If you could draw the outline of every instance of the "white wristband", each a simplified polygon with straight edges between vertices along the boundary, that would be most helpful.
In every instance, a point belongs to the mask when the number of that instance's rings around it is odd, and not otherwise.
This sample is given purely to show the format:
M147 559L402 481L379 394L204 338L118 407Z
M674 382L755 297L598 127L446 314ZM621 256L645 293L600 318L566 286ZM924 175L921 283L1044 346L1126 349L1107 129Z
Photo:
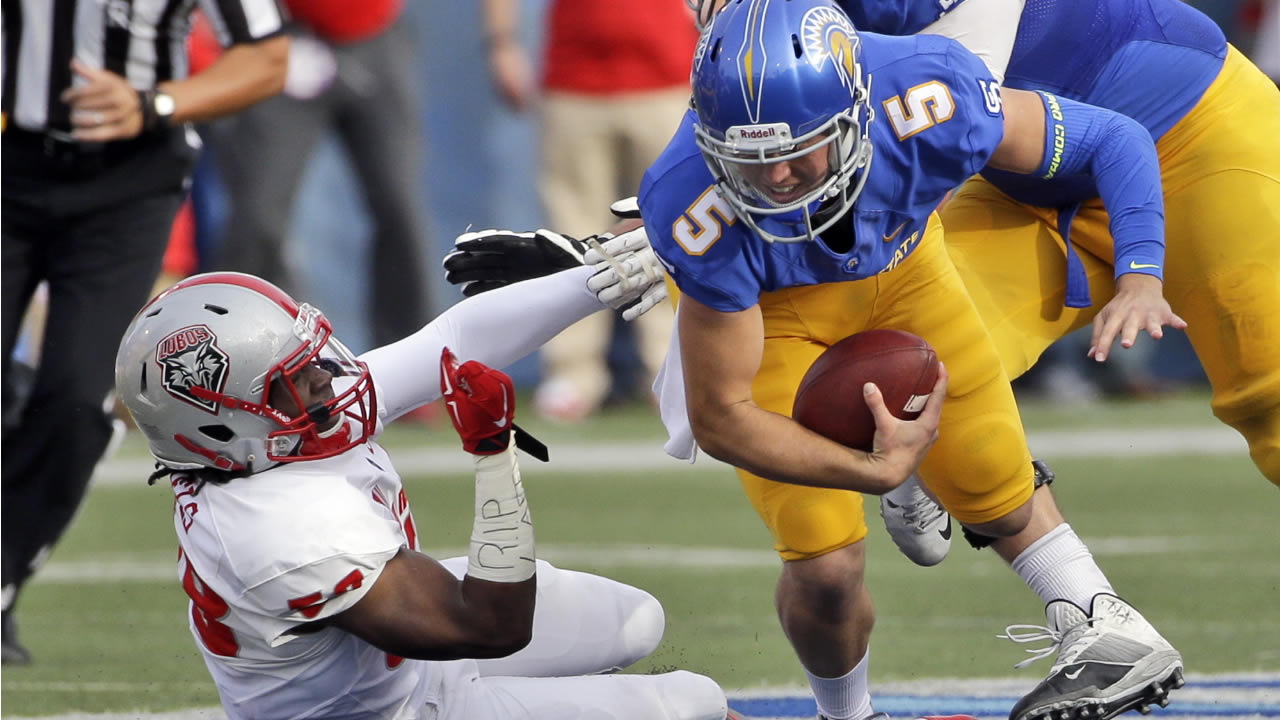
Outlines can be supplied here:
M467 574L479 579L497 582L520 582L533 577L535 570L534 534L513 444L507 450L494 455L475 457L476 478L475 499L475 513L469 553Z

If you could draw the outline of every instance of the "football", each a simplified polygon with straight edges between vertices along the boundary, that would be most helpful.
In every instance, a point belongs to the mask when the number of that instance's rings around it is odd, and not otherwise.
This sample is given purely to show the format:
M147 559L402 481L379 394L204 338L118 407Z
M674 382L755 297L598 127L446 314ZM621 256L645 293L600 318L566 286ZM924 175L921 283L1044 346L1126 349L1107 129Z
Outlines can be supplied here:
M919 415L937 379L938 363L935 352L925 340L911 333L888 329L876 329L852 335L834 344L821 354L804 376L795 395L792 418L807 428L847 447L867 451L872 449L875 430L874 418L865 402L862 387L868 381L879 386L887 408L894 416L907 421Z

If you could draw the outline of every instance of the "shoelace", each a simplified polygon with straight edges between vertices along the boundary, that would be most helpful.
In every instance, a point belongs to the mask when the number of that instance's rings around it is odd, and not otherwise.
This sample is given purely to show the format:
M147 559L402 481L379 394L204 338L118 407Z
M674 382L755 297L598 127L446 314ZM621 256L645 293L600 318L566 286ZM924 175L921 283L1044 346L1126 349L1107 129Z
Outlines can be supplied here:
M914 529L917 534L924 534L933 523L947 514L942 507L927 496L922 494L921 500L911 506L911 510L903 512L903 516L906 521L914 525Z
M899 508L901 516L907 525L917 534L923 534L928 531L930 525L947 514L945 510L922 491L917 491L909 502L901 504Z
M1062 632L1046 626L1026 624L1016 624L1007 626L1004 634L995 636L1001 639L1006 639L1020 644L1049 641L1048 645L1038 648L1026 649L1026 653L1033 656L1014 665L1015 669L1021 669L1037 661L1052 655L1060 649L1063 638L1079 627L1089 625L1101 619L1097 617L1090 617L1069 626Z

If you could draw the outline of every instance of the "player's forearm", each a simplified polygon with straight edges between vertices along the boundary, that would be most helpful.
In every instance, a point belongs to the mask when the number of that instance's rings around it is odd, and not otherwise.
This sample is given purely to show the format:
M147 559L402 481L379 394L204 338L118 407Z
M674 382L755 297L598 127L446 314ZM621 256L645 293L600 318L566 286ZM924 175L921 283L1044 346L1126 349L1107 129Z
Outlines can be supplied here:
M1093 176L1100 196L1108 212L1115 245L1115 274L1140 273L1162 278L1165 251L1162 183L1157 152L1149 132L1134 120L1109 110L1041 92L1047 114L1045 157L1037 174L1047 178L1087 172Z
M468 298L450 308L414 334L396 343L372 350L362 356L381 388L380 397L389 398L385 407L389 420L441 396L436 374L423 370L439 356L443 347L450 347L461 361L475 360L495 368L506 367L534 351L571 324L606 307L585 287L593 268L583 266L540 278L518 283Z
M753 402L746 401L700 410L690 407L690 419L699 447L715 458L767 479L801 485L832 488L879 494L895 487L903 479L882 477L877 466L870 462L868 454L841 446L801 426L789 418L763 409Z
M475 623L490 629L481 635L497 657L504 656L523 648L531 639L536 588L534 530L513 446L504 451L495 455L476 457L475 515L469 551L467 572L462 584L462 593Z
M163 83L157 88L174 97L175 110L171 122L176 123L204 121L231 114L278 93L283 89L288 65L289 37L281 35L256 42L236 45L230 48L204 71L180 80Z

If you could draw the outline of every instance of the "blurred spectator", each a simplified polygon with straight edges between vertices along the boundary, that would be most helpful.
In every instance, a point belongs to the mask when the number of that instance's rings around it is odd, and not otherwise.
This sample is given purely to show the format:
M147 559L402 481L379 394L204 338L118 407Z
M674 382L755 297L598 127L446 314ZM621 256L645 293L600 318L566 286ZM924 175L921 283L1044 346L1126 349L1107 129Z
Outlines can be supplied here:
M282 89L287 67L288 40L281 35L283 13L273 0L214 0L203 5L217 16L233 47L201 73L189 73L182 53L192 3L171 4L168 14L140 12L129 3L52 3L45 0L4 2L3 187L3 404L3 657L4 664L27 664L31 656L18 641L13 613L19 592L67 528L83 498L93 469L112 438L113 349L156 278L175 216L186 190L197 143L187 124L235 112ZM40 281L47 281L48 302L42 345L29 394L18 391L14 352L20 324Z
M332 130L345 147L362 188L373 226L368 294L371 341L376 345L387 344L420 328L429 317L424 250L427 240L424 197L420 184L422 116L421 75L412 27L403 18L404 0L285 0L298 25L290 57L291 69L285 94L219 125L214 132L215 152L231 205L213 267L257 274L295 294L300 286L288 269L284 247L294 202L308 161L319 140Z
M645 170L666 145L689 102L688 76L697 35L691 15L682 0L552 0L549 11L541 96L538 103L542 151L539 185L550 228L581 238L613 223L607 208L613 200L635 194ZM541 415L563 421L578 421L595 411L606 397L612 384L606 356L615 315L601 312L571 327L542 349L544 376L534 401ZM522 110L536 104L533 65L517 34L518 0L485 0L485 25L491 71L498 94L514 109ZM670 334L673 313L662 307L635 321L636 345L650 380L661 364Z
M1280 86L1280 0L1260 0L1260 5L1254 45L1251 58L1260 69Z

